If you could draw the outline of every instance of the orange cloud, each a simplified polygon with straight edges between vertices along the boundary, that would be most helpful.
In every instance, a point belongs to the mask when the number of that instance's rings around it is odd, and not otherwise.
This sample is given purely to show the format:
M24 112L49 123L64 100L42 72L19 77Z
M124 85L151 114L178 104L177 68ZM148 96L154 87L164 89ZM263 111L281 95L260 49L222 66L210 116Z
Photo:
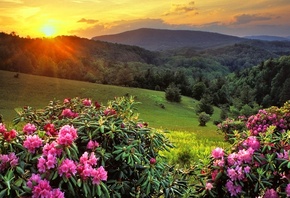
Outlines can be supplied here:
M87 19L83 18L81 19L77 22L81 22L89 24L94 24L100 21L92 19Z
M170 10L164 13L164 16L180 14L184 14L189 12L193 12L193 11L197 13L194 14L199 14L196 12L197 8L194 7L195 2L193 1L192 1L187 4L172 4L171 8L170 9Z

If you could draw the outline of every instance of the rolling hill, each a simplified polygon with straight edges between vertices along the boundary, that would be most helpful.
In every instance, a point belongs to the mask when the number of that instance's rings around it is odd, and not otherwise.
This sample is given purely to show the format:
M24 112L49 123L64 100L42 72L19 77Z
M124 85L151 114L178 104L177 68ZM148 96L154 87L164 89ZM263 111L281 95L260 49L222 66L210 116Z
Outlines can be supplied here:
M172 30L158 29L143 28L134 30L112 35L108 35L98 36L91 38L94 40L107 41L107 42L138 46L149 50L156 51L168 50L170 49L188 47L194 47L200 49L210 48L228 45L241 42L247 39L245 39L238 37L209 32L198 31L182 30Z
M1 113L5 122L11 122L16 115L15 108L21 108L25 106L30 106L36 109L42 108L48 105L49 101L56 99L61 101L66 98L72 98L76 97L85 98L89 98L102 104L106 104L108 100L112 100L116 97L120 97L126 95L136 96L135 101L141 103L136 105L136 113L139 113L142 120L148 122L151 127L163 129L193 131L196 133L204 133L204 135L209 137L216 133L216 127L212 122L209 122L207 127L199 127L198 125L197 116L194 110L197 101L189 97L182 97L181 103L173 103L166 101L164 92L136 88L132 88L98 84L72 80L32 75L20 73L18 78L14 78L14 72L4 71L0 70L0 115ZM220 110L216 107L212 120L218 119ZM160 104L164 105L165 108L161 108Z

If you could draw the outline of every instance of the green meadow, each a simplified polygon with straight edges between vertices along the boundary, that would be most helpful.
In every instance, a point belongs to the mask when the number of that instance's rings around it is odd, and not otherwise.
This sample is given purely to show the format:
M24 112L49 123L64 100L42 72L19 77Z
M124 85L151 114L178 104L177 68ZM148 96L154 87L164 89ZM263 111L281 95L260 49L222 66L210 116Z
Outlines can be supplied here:
M12 121L16 114L15 108L21 108L25 106L30 106L36 109L42 108L47 105L50 100L62 100L66 98L80 97L81 98L89 98L100 103L106 104L108 100L112 100L116 97L127 95L135 96L135 101L140 103L136 105L136 112L139 113L139 118L143 121L148 123L150 127L155 128L160 131L167 131L166 135L176 147L169 153L164 153L172 163L178 163L181 157L185 157L185 160L197 160L200 158L205 158L211 151L211 149L217 146L227 146L223 141L223 136L217 133L217 127L213 124L213 120L219 119L220 109L216 108L212 117L205 127L200 127L195 110L195 105L199 102L189 97L182 97L181 103L174 103L166 101L164 92L135 88L123 87L78 81L31 75L21 73L18 78L14 78L15 72L0 71L0 113L3 117L3 120L7 125L12 127Z

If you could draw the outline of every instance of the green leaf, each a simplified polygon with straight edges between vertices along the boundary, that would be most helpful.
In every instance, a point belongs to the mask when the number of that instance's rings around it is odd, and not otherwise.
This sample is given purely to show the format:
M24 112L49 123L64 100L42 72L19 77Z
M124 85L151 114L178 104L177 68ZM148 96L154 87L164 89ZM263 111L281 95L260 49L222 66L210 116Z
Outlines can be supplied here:
M101 190L100 185L98 185L96 186L97 190L97 195L100 197L102 193Z
M0 192L0 198L4 198L8 189L7 188L3 190Z

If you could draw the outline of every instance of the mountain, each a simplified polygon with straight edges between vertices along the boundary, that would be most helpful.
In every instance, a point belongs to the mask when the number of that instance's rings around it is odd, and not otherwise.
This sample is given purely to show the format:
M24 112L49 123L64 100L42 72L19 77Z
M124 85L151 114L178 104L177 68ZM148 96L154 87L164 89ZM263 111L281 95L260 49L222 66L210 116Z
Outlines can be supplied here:
M244 38L251 39L259 40L268 41L290 41L290 37L282 37L276 36L262 35L258 35L256 36L247 36Z
M137 30L127 31L122 33L110 35L97 36L92 38L94 40L106 41L107 42L138 46L148 50L159 51L179 48L190 47L194 47L197 49L203 49L223 46L241 42L247 39L238 37L232 36L216 33L199 31L181 30L152 29L148 28L142 28Z

